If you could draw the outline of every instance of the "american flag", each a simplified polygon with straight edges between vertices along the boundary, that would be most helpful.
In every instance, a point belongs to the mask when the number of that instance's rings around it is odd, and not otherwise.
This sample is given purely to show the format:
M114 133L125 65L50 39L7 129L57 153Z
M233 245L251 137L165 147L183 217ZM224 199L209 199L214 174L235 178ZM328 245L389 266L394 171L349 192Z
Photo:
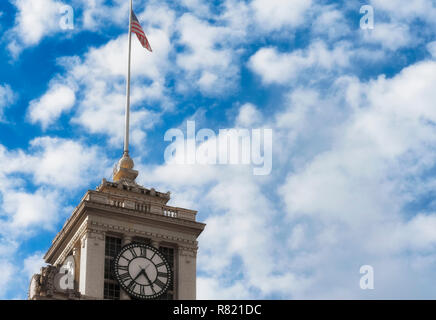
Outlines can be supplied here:
M131 28L133 33L134 32L137 36L142 46L151 52L153 52L152 51L151 47L143 30L134 12L132 10L132 23Z

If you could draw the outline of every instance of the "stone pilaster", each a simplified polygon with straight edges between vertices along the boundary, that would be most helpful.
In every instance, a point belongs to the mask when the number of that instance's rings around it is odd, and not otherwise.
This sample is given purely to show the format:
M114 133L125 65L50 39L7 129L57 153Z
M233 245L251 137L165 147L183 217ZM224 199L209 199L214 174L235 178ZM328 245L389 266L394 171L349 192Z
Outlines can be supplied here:
M178 276L176 280L177 281L178 295L179 300L196 300L196 256L197 248L191 247L183 247L179 246L177 252L178 252L177 263Z
M90 230L86 230L81 239L81 243L80 266L81 266L79 282L79 290L81 294L99 299L104 299L104 274L105 252L105 236L104 232L94 232Z
M73 250L73 256L75 265L74 276L74 287L76 291L79 286L80 278L80 247L74 247Z
M132 237L128 235L124 235L122 239L122 246L124 246L132 242ZM120 289L120 300L131 300L130 296L121 288Z

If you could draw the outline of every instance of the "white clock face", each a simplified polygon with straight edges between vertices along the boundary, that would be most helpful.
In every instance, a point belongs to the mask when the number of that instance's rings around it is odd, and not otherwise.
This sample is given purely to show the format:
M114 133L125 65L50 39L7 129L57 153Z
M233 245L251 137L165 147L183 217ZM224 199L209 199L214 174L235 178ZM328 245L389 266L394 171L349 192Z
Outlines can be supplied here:
M162 253L153 247L143 244L134 243L124 246L114 261L114 267L115 277L122 288L132 296L141 299L152 299L157 297L166 292L170 283L172 277L170 267Z

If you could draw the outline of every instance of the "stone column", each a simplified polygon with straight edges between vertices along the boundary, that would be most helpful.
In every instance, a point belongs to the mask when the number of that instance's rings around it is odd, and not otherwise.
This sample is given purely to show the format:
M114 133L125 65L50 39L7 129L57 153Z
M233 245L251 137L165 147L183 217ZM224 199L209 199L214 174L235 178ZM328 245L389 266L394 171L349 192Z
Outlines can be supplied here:
M180 247L179 245L177 252L178 252L177 261L177 268L178 272L177 283L177 292L178 290L177 299L180 300L192 300L196 299L196 256L197 248L191 247Z
M132 242L132 237L129 235L124 235L122 239L122 246L124 246ZM120 289L120 300L131 300L130 296L121 288Z
M81 294L98 299L103 299L104 295L104 273L105 251L105 232L96 232L89 230L87 230L81 239L80 267L79 290Z
M79 247L74 247L73 250L73 256L75 265L74 276L74 288L76 291L78 287L79 289L80 275L80 245L79 243Z

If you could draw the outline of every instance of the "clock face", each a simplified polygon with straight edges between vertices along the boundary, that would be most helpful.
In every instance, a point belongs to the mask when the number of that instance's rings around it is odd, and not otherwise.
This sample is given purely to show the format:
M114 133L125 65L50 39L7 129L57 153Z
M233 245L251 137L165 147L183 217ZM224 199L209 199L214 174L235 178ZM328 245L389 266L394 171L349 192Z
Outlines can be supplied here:
M133 297L141 299L151 299L156 298L166 292L169 286L172 276L170 267L165 257L155 248L145 244L132 243L123 247L114 261L114 270L115 276L121 287Z

